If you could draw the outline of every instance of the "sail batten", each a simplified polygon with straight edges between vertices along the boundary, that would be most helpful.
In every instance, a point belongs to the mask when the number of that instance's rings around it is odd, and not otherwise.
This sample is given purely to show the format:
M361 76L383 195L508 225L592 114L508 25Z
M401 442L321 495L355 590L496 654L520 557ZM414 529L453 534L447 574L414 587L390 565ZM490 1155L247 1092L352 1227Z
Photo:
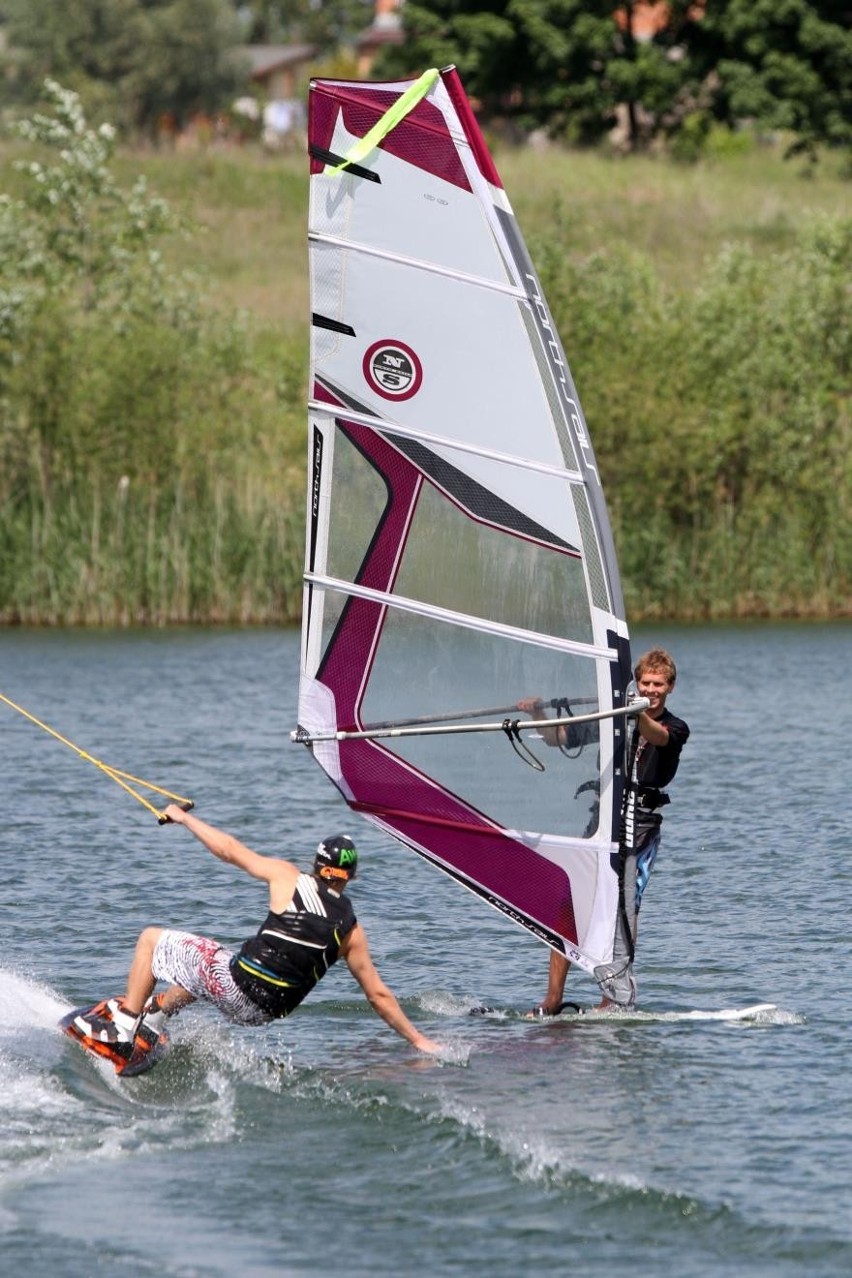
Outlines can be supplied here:
M376 84L328 80L313 82L309 107L311 330L307 536L298 740L303 741L354 810L589 972L610 959L619 891L616 871L631 657L617 565L597 463L571 373L532 262L456 71L451 67L418 80ZM535 742L545 770L528 767L496 723L470 725L488 707L505 707L505 717ZM446 704L457 707L455 728L402 726L433 724Z
M617 654L611 648L595 646L502 624L474 615L443 609L417 600L306 571L304 581L339 592L350 598L368 600L388 608L395 608L458 626L465 627L558 651L611 662L617 661Z
M344 249L348 253L357 254L401 265L409 269L422 271L442 277L462 286L470 285L513 298L518 301L533 302L535 295L522 287L447 268L435 262L406 257L401 254L384 251L372 245L356 242L327 234L309 234L309 242Z
M505 453L409 427L391 418L378 418L347 406L345 413L347 421L370 428L390 437L395 436L416 440L437 448L451 448L456 451L500 462L514 467L560 478L574 484L583 484L584 480L579 471L544 464L516 454ZM308 405L309 411L315 414L326 414L333 418L342 416L339 405L329 404L317 399L310 399Z

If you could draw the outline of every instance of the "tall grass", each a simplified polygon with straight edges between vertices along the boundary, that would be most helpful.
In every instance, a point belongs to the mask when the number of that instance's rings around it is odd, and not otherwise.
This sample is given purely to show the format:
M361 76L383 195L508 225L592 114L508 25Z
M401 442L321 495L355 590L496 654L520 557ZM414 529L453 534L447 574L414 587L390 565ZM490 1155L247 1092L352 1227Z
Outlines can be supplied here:
M0 595L4 600L0 621L5 624L158 625L187 622L226 623L288 623L297 621L301 607L302 525L295 502L282 504L279 496L252 479L238 485L222 477L185 487L183 482L143 485L123 483L105 493L97 486L55 497L44 495L7 513L3 521Z
M852 223L820 218L803 228L792 246L769 257L749 245L728 246L702 271L693 289L677 293L662 283L647 257L616 250L573 261L562 254L553 233L542 245L540 256L546 288L567 347L572 352L609 499L631 613L635 616L719 617L724 616L852 615L852 422L849 417L852 335L848 321Z
M852 237L844 212L849 188L828 164L808 181L772 154L732 155L689 168L648 158L622 160L528 149L497 154L500 169L545 284L580 392L602 469L632 618L852 615L852 441L850 437L848 287ZM164 273L157 288L145 289L144 270L93 306L80 285L46 290L11 348L4 347L5 293L0 303L0 621L40 623L290 622L298 617L302 558L308 293L305 242L307 179L302 159L245 152L121 154L113 163L120 182L143 177L181 214L184 229L158 246ZM0 155L1 183L15 196L24 180L10 168L17 151L10 147ZM186 284L188 269L205 283Z
M557 229L561 249L574 258L622 249L647 256L661 280L676 292L693 290L702 270L729 242L743 243L766 256L793 246L801 232L817 216L848 216L850 185L842 176L842 158L828 153L814 174L782 160L775 150L755 149L686 166L651 157L609 157L595 153L497 147L496 157L501 176L527 241L545 239ZM308 304L306 237L308 177L304 156L271 156L247 149L180 153L137 152L118 156L117 171L128 181L143 173L151 185L202 230L197 237L172 241L168 259L176 266L203 264L223 304L249 309L261 323L288 331L305 326Z
M182 621L291 622L299 619L304 507L302 396L304 345L299 341L282 357L242 325L208 317L195 332L146 322L117 334L111 324L96 316L72 328L41 322L26 348L26 358L6 375L7 403L15 406L0 444L0 621L54 624L159 624Z

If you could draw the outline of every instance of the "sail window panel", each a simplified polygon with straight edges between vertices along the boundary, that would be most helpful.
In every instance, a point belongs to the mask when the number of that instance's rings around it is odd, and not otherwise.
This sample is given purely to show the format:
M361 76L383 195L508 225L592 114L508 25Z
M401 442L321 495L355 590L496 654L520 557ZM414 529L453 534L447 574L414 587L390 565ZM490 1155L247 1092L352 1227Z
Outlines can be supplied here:
M517 709L518 700L531 696L575 702L577 714L598 710L596 662L388 608L358 716L363 726L390 721L400 722L443 713L448 723L496 722L506 717L525 719L531 717ZM381 744L499 825L520 831L590 838L598 832L597 812L600 733L611 734L610 720L602 726L577 727L569 753L547 744L535 731L522 736L546 768L537 773L518 757L503 732L405 737ZM405 808L405 795L388 795L386 802Z
M377 469L367 460L341 429L337 428L334 433L333 490L334 496L329 508L327 574L343 581L356 581L389 501L388 486Z
M578 556L474 519L428 482L421 489L394 588L398 595L543 634L593 643L593 632L582 561ZM506 518L504 507L494 499L494 518L496 523Z
M388 431L387 437L431 482L474 519L502 526L529 539L545 543L569 552L578 552L581 545L581 529L570 494L571 479L563 473L552 472L525 465L523 460L452 448L440 442L419 442ZM516 424L516 449L523 458L525 422Z
M326 244L320 251L316 246L311 246L309 257L311 269L311 307L314 314L341 325L347 325L345 281L345 255L343 250ZM313 324L311 331L311 368L316 369L333 357L341 342L349 342L351 338L329 328L320 328Z
M322 616L321 642L320 649L322 654L318 669L322 672L322 663L329 651L330 645L339 624L348 596L338 591L331 589L319 589L314 586L315 600L314 611Z

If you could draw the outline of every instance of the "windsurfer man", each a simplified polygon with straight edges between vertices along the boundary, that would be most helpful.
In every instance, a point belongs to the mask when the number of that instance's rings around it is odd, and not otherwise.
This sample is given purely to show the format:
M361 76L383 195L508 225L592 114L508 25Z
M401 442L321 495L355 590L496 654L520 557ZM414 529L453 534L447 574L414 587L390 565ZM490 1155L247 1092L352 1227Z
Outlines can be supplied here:
M634 669L638 696L649 699L649 708L638 715L628 756L629 770L628 793L625 809L626 835L622 870L624 881L623 902L616 919L612 963L595 971L603 996L597 1010L602 1011L633 1008L637 996L633 968L640 904L659 850L662 820L659 809L671 801L663 789L677 773L681 752L690 734L687 724L666 708L666 702L676 683L676 665L667 650L656 647L639 657ZM563 955L551 949L547 993L536 1012L544 1016L557 1014L562 1007L565 983L570 964ZM543 735L548 744L559 745L559 739Z

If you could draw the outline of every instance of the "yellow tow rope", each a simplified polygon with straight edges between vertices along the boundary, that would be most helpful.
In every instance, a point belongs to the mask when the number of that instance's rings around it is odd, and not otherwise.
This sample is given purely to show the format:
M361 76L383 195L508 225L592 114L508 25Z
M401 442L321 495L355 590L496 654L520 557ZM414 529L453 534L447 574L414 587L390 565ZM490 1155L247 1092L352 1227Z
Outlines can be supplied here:
M74 751L80 758L91 763L103 772L159 819L159 824L166 824L169 818L157 810L149 800L132 787L135 785L154 792L174 801L186 811L191 810L194 805L192 800L176 794L124 771L107 765L76 745L58 732L31 714L25 709L0 693L0 701Z

